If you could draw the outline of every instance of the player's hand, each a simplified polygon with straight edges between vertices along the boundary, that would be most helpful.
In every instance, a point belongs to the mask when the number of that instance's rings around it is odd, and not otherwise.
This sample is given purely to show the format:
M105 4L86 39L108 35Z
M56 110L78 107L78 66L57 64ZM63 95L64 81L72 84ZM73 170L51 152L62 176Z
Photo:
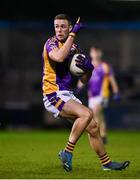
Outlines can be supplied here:
M83 55L80 55L76 57L78 58L74 61L76 61L76 66L80 68L86 72L87 71L91 71L95 68L94 67L91 63L91 62L90 58L87 57Z
M73 28L72 27L71 33L77 34L80 30L81 29L85 27L83 25L80 21L80 17L79 17L76 23Z
M113 100L117 102L119 102L121 99L121 97L119 93L114 93L113 96Z

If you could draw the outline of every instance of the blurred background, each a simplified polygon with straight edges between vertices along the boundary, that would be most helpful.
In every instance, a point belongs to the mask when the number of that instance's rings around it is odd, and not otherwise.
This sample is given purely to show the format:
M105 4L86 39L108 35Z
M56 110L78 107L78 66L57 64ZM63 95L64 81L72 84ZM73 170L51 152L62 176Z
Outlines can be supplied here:
M120 88L122 99L119 103L116 103L110 99L110 104L106 111L106 118L108 126L111 129L140 130L140 45L140 1L120 1L116 0L112 1L89 0L85 2L81 1L80 4L75 5L75 2L59 1L60 2L50 1L30 1L30 3L25 1L4 1L2 0L0 10L0 130L21 129L31 129L62 128L70 127L71 125L63 119L59 120L55 120L51 115L46 112L42 100L42 91L41 87L42 73L42 52L45 41L54 34L53 27L53 19L56 14L62 13L66 13L70 15L74 23L79 15L84 24L88 27L82 31L77 37L76 41L87 54L90 46L93 45L99 46L103 50L105 60L112 64ZM83 101L84 104L87 104L87 92L85 87L79 98ZM73 88L76 88L77 79L75 78L73 82Z

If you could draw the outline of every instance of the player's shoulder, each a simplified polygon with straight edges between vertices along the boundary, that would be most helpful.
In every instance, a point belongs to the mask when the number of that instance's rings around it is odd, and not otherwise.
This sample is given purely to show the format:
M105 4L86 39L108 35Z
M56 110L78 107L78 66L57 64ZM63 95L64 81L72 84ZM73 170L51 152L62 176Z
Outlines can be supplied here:
M54 44L59 41L57 40L56 36L51 36L53 37L48 38L45 44L48 45L55 43Z
M102 63L103 70L107 73L110 71L110 64L108 62L104 61Z

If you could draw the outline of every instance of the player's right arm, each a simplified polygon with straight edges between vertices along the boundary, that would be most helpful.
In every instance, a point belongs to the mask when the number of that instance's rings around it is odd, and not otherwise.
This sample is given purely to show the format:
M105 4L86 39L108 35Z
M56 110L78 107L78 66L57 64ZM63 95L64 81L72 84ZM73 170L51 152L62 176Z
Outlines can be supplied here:
M73 43L75 37L73 36L69 36L64 44L61 48L56 47L49 52L49 57L53 60L57 62L63 62L67 56Z
M61 48L56 47L52 49L49 53L49 57L53 60L57 62L63 62L67 56L69 52L74 41L76 35L83 26L81 22L80 24L80 19L79 17L76 23L69 34L68 38L67 39Z

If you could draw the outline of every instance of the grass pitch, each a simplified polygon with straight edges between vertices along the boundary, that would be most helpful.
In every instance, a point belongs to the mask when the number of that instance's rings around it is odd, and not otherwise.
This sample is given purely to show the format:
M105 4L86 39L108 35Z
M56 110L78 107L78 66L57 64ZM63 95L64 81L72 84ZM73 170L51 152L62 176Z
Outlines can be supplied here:
M73 172L65 172L62 168L60 164L60 160L58 158L58 151L64 148L67 141L69 135L69 131L65 131L61 130L58 131L54 130L47 130L45 131L9 132L4 131L0 132L0 179L12 178L17 179L23 178L26 179L68 179L79 179L77 178L86 179L95 179L93 178L111 179L140 178L140 132L121 132L117 131L108 133L109 142L106 146L107 151L112 160L122 161L127 160L131 161L130 167L128 169L121 171L109 171L105 172L101 170L100 162L95 153L91 149L88 143L87 137L86 133L82 135L74 150L73 165Z

